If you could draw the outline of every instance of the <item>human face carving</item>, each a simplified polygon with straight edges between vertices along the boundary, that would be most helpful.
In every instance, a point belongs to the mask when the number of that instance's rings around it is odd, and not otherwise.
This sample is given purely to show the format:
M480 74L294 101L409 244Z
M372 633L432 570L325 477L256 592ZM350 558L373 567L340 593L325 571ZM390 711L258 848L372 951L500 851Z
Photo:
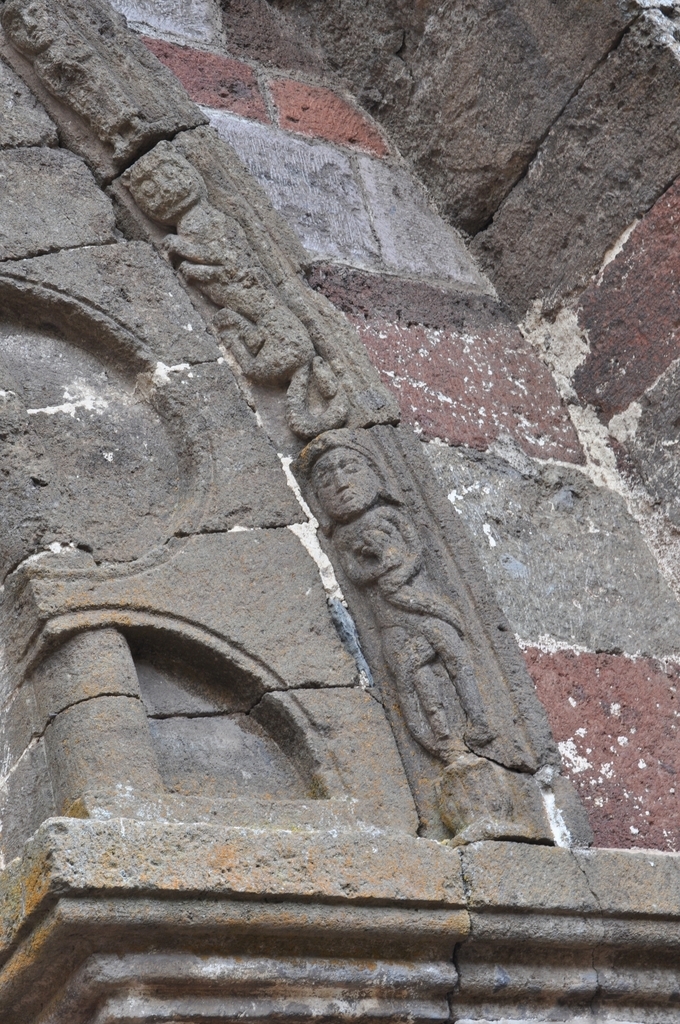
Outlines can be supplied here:
M36 55L47 49L54 40L55 28L52 15L45 0L35 0L26 6L20 7L10 1L5 5L2 15L2 24L9 37L19 50L27 54Z
M316 496L327 514L336 522L346 523L371 506L378 497L381 485L379 480L366 458L349 448L337 448L323 455L314 466L312 481Z
M156 155L152 153L147 159L143 158L131 172L130 190L133 197L142 211L153 219L167 225L175 225L184 213L192 207L202 196L201 184L195 171L188 162L173 154L159 159L152 159Z

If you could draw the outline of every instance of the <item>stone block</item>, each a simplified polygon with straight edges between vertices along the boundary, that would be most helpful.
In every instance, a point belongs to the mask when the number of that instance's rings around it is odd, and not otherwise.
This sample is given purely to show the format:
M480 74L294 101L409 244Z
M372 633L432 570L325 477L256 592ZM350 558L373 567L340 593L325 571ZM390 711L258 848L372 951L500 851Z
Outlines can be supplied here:
M549 653L529 648L524 655L561 752L564 773L576 787L588 813L598 846L675 849L680 841L678 810L680 798L680 757L678 753L678 733L680 729L680 703L677 692L680 675L673 663L660 664L648 659L635 660L619 656L561 651Z
M43 821L55 813L54 800L46 762L44 739L36 739L26 750L14 766L13 771L0 782L0 819L2 823L0 838L0 858L3 868L14 858L21 854L23 846Z
M0 713L0 779L6 780L13 769L29 747L32 741L41 731L38 725L38 714L33 689L30 684L26 684L7 693L5 685L2 689L3 703Z
M149 52L140 39L128 30L124 18L114 12L106 0L67 0L55 8L42 7L38 16L30 0L11 0L4 4L0 16L4 35L0 35L0 48L4 57L20 75L57 124L62 144L86 159L100 183L108 183L138 155L162 139L206 122L201 110L190 101L177 79Z
M465 900L458 854L432 841L386 833L361 833L233 829L202 824L189 825L124 821L103 822L61 818L44 823L26 849L21 871L41 875L41 884L27 894L25 913L31 913L52 893L73 894L114 889L117 893L180 896L210 892L213 897L237 894L266 898L291 896L298 900L393 902L410 906L464 908Z
M122 636L113 629L87 632L77 635L39 665L32 677L32 685L36 698L38 719L41 734L49 721L66 709L101 696L114 696L139 697L139 685L128 646Z
M439 438L451 444L465 444L485 450L500 434L512 435L526 453L543 458L550 457L572 462L582 462L583 455L574 427L548 370L523 339L518 329L509 323L482 317L459 330L443 330L400 322L393 323L375 315L367 320L360 317L352 318L375 366L380 370L384 382L398 398L402 421L411 424L423 438Z
M216 344L206 331L201 318L169 267L148 244L133 241L48 255L0 267L0 287L5 284L3 298L8 306L11 302L10 287L26 293L26 306L37 306L39 297L56 306L66 296L83 307L93 321L105 318L119 325L134 339L139 351L136 359L129 354L126 361L138 372L140 360L161 361L168 365L216 360L221 356ZM21 306L16 298L17 314L26 318L28 311ZM96 331L92 323L87 331L91 337ZM75 311L69 310L71 319Z
M320 75L327 69L318 48L289 19L266 0L229 0L229 4L221 3L223 24L230 52L275 69L302 71L306 75Z
M347 156L331 146L304 142L283 131L246 122L223 112L207 109L211 123L223 139L231 145L248 169L265 189L274 207L283 216L309 253L318 258L334 259L369 268L379 267L380 251L373 234L368 214Z
M27 148L0 153L0 172L3 182L3 201L0 210L0 260L17 259L59 249L88 245L100 245L114 241L114 218L110 202L100 191L82 160L63 149Z
M580 398L596 407L605 420L622 411L643 394L680 354L680 318L678 298L680 291L680 243L676 226L680 215L680 182L672 185L634 229L616 256L578 299L578 317L581 328L588 334L589 352L574 374L574 385Z
M680 171L680 157L676 143L679 129L680 63L676 23L657 10L644 11L608 57L587 80L552 127L528 171L496 213L490 226L476 237L471 247L486 268L493 268L492 278L500 294L520 316L535 299L547 298L550 304L584 286L599 268L605 254L635 218L649 209Z
M663 510L670 523L677 529L680 525L680 459L678 455L678 444L680 440L680 420L678 414L678 402L680 394L680 364L676 359L645 394L641 395L638 402L632 403L622 423L623 431L619 436L623 446L618 451L627 470L636 469L655 504ZM611 426L612 431L619 433L613 422Z
M565 643L601 651L636 653L662 657L680 652L680 608L622 499L610 491L595 486L575 468L544 466L527 458L512 443L498 444L495 453L481 454L470 449L428 445L426 450L449 499L469 528L477 551L514 632L524 640L536 642L545 635Z
M151 741L144 707L139 699L123 696L99 696L74 705L59 713L50 723L45 732L46 757L58 814L78 813L78 802L90 789L106 790L127 789L144 794L162 791L163 787Z
M145 45L167 67L175 74L194 101L210 108L230 111L238 115L267 123L270 121L254 72L249 65L235 59L182 46L161 40L145 39Z
M496 911L506 910L575 911L581 913L592 913L599 910L597 900L589 887L574 853L560 848L503 842L484 842L465 847L461 852L464 880L468 894L468 906L472 909L492 908Z
M136 31L191 42L209 44L218 37L221 31L221 22L219 6L215 0L157 0L112 0L111 6L126 18L129 27Z
M680 855L676 853L663 853L647 850L633 851L578 851L575 856L584 873L596 899L605 914L614 912L627 915L677 918L680 914Z
M445 222L428 204L424 194L411 175L402 169L362 155L358 160L359 171L374 229L379 242L384 264L390 270L406 275L423 276L447 281L459 288L491 294L493 290L487 278L479 271L457 231Z
M294 693L266 695L254 711L255 717L265 725L291 757L301 759L313 786L331 798L362 801L360 814L370 813L370 823L385 828L393 828L415 835L418 827L418 818L394 739L383 709L374 697L364 690L352 689L299 691Z
M58 142L56 127L22 81L4 62L0 61L0 149L16 147L57 146Z
M134 566L95 568L87 558L78 565L69 565L71 559L56 555L25 564L12 580L12 594L5 607L16 607L14 594L23 589L19 616L14 617L11 636L12 658L21 658L25 643L49 620L48 633L56 638L73 629L74 615L80 629L114 625L172 639L192 652L198 648L213 654L222 670L229 670L235 687L248 696L250 708L266 690L355 685L357 671L353 658L345 651L330 618L317 567L292 532L285 530L243 530L178 539Z
M310 85L290 79L276 78L270 80L269 87L275 105L278 111L279 127L305 135L321 138L336 144L356 147L380 157L387 155L388 149L380 133L362 112L351 106L336 93L326 88Z
M368 6L360 0L342 0L322 7L312 0L274 0L303 37L319 43L333 70L338 69L360 100L383 125L401 153L413 163L447 218L470 233L484 227L515 182L521 177L542 139L569 99L618 40L637 13L636 5L609 0L595 5L572 0L557 5L547 0L484 0L472 7L456 4L442 6L405 4L399 0L379 0Z

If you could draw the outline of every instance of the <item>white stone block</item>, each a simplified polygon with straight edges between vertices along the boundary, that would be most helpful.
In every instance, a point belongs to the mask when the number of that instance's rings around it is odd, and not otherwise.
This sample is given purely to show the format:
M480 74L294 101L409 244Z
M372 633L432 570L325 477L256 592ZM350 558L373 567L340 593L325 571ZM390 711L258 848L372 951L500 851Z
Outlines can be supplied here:
M221 16L218 0L111 0L112 6L115 10L124 15L132 29L146 35L187 43L209 43L219 36L221 29Z

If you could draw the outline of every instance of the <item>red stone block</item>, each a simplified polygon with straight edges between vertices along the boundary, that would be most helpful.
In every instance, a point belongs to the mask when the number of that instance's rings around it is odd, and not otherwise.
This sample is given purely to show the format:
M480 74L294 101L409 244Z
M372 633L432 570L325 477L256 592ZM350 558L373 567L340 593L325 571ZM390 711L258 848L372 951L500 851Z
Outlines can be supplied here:
M361 317L350 317L357 327L372 360L385 382L398 396L402 418L426 438L439 438L451 444L464 444L483 450L502 433L511 434L529 455L578 463L583 462L583 454L574 428L547 369L528 347L517 328L493 323L487 328L462 331L396 323L375 317L368 322Z
M351 145L379 156L386 156L388 150L380 134L368 121L363 114L352 107L332 91L323 87L311 86L290 79L272 79L269 84L273 100L278 109L280 126L289 130L344 145Z
M165 66L169 68L182 83L192 100L205 106L229 111L248 118L271 123L254 73L248 65L237 60L145 37L143 42Z
M600 409L605 420L624 409L644 392L680 353L680 182L676 182L660 199L632 233L619 254L605 269L600 282L593 283L582 295L579 322L588 333L591 352L575 374L575 387L580 397Z
M547 654L532 648L524 653L539 696L546 708L555 739L560 744L565 773L577 787L587 809L598 847L680 849L680 807L678 796L680 765L680 701L678 694L680 671L674 664L664 667L651 659L632 659L620 656L566 652Z

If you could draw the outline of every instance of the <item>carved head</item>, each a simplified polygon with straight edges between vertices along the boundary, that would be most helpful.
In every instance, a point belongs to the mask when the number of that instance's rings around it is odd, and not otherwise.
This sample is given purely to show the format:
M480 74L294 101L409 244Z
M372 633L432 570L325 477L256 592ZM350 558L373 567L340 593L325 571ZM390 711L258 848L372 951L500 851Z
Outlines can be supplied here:
M31 56L35 56L47 49L55 39L57 28L57 16L48 0L6 0L0 15L0 21L10 41L22 52Z
M201 176L189 162L169 142L163 141L135 163L126 176L126 180L133 198L144 214L166 226L174 226L187 211L206 195L205 185Z
M372 506L381 492L381 482L367 458L355 449L347 447L333 448L318 459L314 466L311 479L313 488L317 498L327 515L336 522L341 523L349 522L359 514Z

